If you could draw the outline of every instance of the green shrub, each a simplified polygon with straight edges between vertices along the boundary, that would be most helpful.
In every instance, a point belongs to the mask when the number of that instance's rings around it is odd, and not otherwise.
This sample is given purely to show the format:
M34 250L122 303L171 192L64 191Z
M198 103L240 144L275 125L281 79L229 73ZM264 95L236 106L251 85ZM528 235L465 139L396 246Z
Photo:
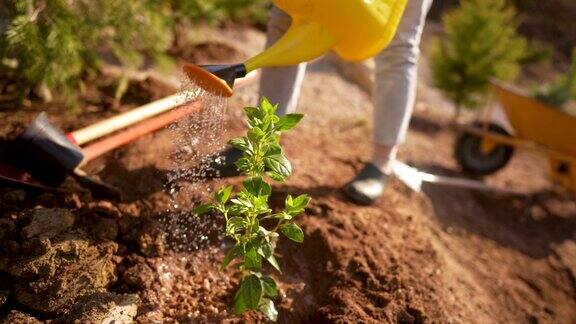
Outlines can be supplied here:
M519 71L519 60L523 58L527 50L527 41L517 34L516 10L506 4L506 0L462 0L460 7L448 13L443 17L444 37L436 41L431 58L431 67L435 85L443 91L457 106L456 119L462 107L476 107L484 97L488 83L491 78L510 80L516 77Z
M265 2L261 0L189 0L185 1L135 0L5 0L0 5L0 73L12 76L12 80L18 83L22 98L28 95L31 89L37 85L42 84L66 97L73 97L76 91L89 74L98 70L101 52L112 53L115 59L127 67L135 69L141 66L146 59L156 62L169 62L166 52L173 43L177 24L194 24L200 21L215 22L231 19L256 19L260 22L266 14Z
M126 66L137 68L142 64L145 54L155 58L160 57L171 43L171 35L168 31L169 21L165 18L166 8L158 2L133 0L69 0L31 1L12 0L3 5L2 16L8 17L10 21L0 40L0 53L3 60L10 59L17 62L12 72L24 93L37 84L45 84L48 88L69 93L76 88L86 74L97 69L100 60L97 52L105 49L110 50L118 60ZM8 70L8 66L1 66L2 70Z

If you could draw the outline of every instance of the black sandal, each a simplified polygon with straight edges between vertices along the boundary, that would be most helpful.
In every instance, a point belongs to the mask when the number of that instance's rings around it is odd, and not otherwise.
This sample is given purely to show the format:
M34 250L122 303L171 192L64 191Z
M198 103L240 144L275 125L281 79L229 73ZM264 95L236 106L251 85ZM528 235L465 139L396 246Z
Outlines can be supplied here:
M371 163L367 163L354 179L343 188L344 193L354 202L361 205L373 205L383 193L389 181L390 176L384 173Z

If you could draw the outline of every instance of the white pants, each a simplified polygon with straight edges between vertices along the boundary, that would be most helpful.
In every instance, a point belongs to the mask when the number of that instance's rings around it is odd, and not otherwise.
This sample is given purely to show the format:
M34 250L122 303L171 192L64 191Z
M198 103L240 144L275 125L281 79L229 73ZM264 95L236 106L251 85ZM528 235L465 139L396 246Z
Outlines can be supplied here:
M376 80L373 94L374 112L374 140L377 144L394 146L404 141L415 101L417 81L417 66L420 54L419 46L426 17L433 0L408 0L407 6L396 35L388 47L375 57L376 65ZM307 63L302 63L296 66L263 69L260 84L260 95L268 97L272 103L279 105L278 114L284 114L294 112L300 95L300 90L304 77ZM271 11L268 24L267 47L276 42L286 31L290 27L291 20L289 16L275 6Z

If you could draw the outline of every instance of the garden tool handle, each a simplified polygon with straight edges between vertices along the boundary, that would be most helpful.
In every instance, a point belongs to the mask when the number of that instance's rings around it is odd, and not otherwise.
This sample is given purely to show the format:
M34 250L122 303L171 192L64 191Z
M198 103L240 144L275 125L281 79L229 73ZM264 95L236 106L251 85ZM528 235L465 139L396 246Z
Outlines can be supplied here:
M180 108L169 111L158 116L153 117L139 123L127 129L121 131L102 140L90 144L83 149L83 153L84 159L80 165L83 165L96 158L106 153L136 140L145 135L165 127L170 124L187 116L201 111L203 107L201 101L194 101L182 104ZM238 81L238 87L246 86L256 79L257 71L249 74L243 79Z
M191 98L184 93L178 93L162 99L152 102L129 111L75 131L67 135L70 140L79 146L117 131L168 111L172 109L186 104ZM238 86L250 83L257 77L257 72L247 74L244 79L240 80Z
M111 133L149 118L167 111L173 108L183 105L188 99L186 95L182 94L175 94L170 96L153 102L113 117L83 128L73 132L69 135L79 146Z
M194 113L199 112L202 108L201 102L196 101L179 108L149 119L142 122L136 125L104 139L86 146L83 150L84 158L82 165L108 152L125 145L145 135L153 132L167 126L176 121Z

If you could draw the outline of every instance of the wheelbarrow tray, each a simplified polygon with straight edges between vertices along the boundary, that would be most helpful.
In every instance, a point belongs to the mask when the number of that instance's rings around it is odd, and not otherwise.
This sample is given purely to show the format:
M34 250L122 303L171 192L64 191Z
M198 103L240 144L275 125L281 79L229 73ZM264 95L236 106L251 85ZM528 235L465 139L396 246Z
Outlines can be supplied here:
M576 157L576 117L540 102L530 97L526 92L507 84L497 81L492 81L492 85L507 116L507 117L515 132L515 136L519 139L531 141L544 146L553 151L573 157Z

